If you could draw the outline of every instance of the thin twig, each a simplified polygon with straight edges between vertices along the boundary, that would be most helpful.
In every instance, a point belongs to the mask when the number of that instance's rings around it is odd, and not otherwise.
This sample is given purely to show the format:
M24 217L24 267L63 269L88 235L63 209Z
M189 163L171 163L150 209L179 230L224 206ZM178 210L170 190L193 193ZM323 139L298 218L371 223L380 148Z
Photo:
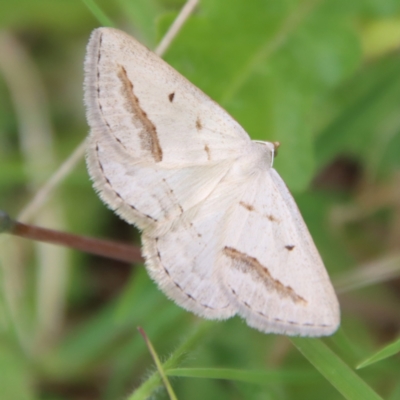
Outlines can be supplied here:
M199 0L188 0L171 26L155 50L155 53L160 56L162 56L170 45L173 40L181 29L183 25L186 21L197 5Z
M44 228L19 222L11 219L6 213L0 210L0 232L4 232L25 238L42 242L49 243L71 248L109 258L129 263L136 262L143 262L141 255L140 248L123 243L107 240L103 240L80 235L76 235L64 232Z
M18 219L24 221L28 221L40 210L52 193L64 179L75 167L83 157L85 150L85 141L83 141L61 165L58 169L47 181L19 214ZM163 38L155 51L159 56L162 56L171 43L174 38L178 33L181 28L198 3L198 0L188 0L187 2Z
M59 167L56 171L36 193L30 201L18 215L18 219L24 221L30 221L40 210L46 203L50 197L51 194L57 187L71 172L82 159L84 155L86 146L86 140L84 140L69 156Z
M400 276L400 253L396 253L381 259L377 260L356 268L349 272L344 273L332 281L334 281L335 290L339 293L343 293L393 279Z

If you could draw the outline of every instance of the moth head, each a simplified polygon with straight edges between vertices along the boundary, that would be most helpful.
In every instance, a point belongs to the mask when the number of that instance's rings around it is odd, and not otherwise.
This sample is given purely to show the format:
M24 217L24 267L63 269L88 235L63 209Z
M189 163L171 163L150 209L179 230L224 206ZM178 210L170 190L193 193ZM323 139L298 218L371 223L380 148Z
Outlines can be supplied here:
M275 141L277 142L272 142L272 143L274 147L273 154L273 158L277 156L278 154L278 149L280 146L281 145L280 142Z

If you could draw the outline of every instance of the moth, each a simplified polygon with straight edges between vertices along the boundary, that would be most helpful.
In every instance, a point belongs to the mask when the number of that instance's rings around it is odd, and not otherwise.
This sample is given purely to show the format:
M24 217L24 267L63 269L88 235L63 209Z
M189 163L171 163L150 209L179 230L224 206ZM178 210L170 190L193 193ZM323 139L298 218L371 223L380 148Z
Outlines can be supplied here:
M148 273L166 295L182 307L204 318L224 320L238 314L252 327L266 333L309 336L331 335L338 327L340 318L339 304L323 263L291 194L273 166L275 144L268 142L252 141L242 127L222 108L160 58L124 32L109 28L99 28L92 33L87 49L85 64L85 101L90 132L87 151L87 166L95 188L104 202L121 217L142 231L142 249Z

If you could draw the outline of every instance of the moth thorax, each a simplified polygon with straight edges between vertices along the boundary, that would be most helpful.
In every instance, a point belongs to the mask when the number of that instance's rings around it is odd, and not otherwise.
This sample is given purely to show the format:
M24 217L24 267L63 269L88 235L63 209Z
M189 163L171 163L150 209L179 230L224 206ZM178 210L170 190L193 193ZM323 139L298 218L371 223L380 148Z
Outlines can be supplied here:
M279 142L257 141L252 141L253 146L259 150L257 151L261 151L262 155L263 156L265 161L268 166L267 168L272 167L277 148L281 145L280 144Z
M251 149L252 159L255 166L264 170L267 170L272 167L274 156L274 148L275 150L274 144L270 142L258 141L251 141Z
M232 166L229 174L228 179L239 180L243 179L243 180L247 181L251 175L270 169L272 165L273 157L273 147L267 146L272 144L268 142L258 142L252 141L248 147Z

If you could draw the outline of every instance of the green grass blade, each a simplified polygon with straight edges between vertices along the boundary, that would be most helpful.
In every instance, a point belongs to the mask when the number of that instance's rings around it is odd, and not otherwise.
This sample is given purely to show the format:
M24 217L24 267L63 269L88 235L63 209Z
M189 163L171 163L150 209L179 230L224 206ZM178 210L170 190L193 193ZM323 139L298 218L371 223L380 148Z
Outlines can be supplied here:
M212 326L212 322L206 321L202 321L195 330L185 341L182 345L175 350L167 361L162 365L168 376L169 370L176 367L180 362L185 354L194 348L201 340ZM127 400L144 400L150 397L153 392L161 385L161 378L157 371L155 372L138 388L129 396Z
M392 391L389 397L388 396L388 400L396 400L400 399L400 382L398 382Z
M115 27L115 25L101 9L96 3L95 1L91 0L82 0L83 2L96 18L100 23L103 26L111 27Z
M150 340L144 330L140 327L138 329L145 341L151 355L156 365L158 371L160 375L166 389L171 400L177 400L177 398L169 381L164 371L163 365L162 364Z
M400 338L394 342L386 346L377 352L373 355L369 357L358 365L356 369L360 369L375 363L379 361L392 356L400 352Z
M292 338L291 341L296 347L321 374L348 400L382 400L382 398L371 388L347 365L320 340L305 338Z
M265 370L249 370L225 368L178 368L168 370L168 375L171 376L195 378L220 379L265 385L278 382L293 383L299 383L312 382L315 377L315 373L296 370L275 370L271 371Z

